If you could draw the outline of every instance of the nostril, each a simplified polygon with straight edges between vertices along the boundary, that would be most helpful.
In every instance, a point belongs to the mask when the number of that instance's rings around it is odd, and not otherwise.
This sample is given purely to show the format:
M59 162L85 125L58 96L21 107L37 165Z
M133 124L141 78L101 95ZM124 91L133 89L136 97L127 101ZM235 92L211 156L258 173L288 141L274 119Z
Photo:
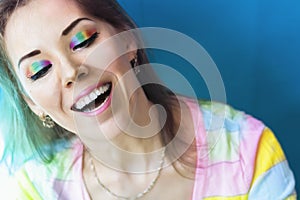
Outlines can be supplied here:
M72 81L68 81L66 84L67 89L68 88L72 86L73 84L73 82Z
M78 81L79 80L86 76L88 74L83 72L81 73L79 73L77 77Z
M66 88L68 88L72 87L74 83L80 80L81 80L88 75L88 69L85 67L82 66L77 69L77 70L70 73L68 77L67 75L65 78L65 84L64 84Z
M77 76L77 80L81 80L83 78L88 75L88 68L86 66L82 65L81 65L78 70Z

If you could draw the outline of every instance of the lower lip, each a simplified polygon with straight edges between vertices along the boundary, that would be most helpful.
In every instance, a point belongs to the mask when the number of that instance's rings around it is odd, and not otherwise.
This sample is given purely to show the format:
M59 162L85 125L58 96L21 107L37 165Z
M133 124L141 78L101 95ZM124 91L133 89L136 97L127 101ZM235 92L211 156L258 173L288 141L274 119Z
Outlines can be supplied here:
M102 113L109 107L111 103L111 99L112 93L113 91L111 87L111 91L110 94L105 101L105 103L102 103L99 107L94 110L90 112L80 112L83 114L87 116L93 116L98 115Z

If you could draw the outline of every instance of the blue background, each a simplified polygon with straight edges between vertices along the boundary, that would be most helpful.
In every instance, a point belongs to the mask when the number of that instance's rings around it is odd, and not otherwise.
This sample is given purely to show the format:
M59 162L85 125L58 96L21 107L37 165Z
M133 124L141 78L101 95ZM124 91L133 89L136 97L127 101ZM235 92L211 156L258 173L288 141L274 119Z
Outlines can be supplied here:
M227 103L260 119L274 131L284 150L296 177L297 185L297 193L300 194L300 131L299 127L300 123L300 45L300 0L255 0L241 1L233 0L229 1L213 0L208 1L194 0L181 1L183 0L119 0L120 3L140 27L149 26L170 28L186 34L199 42L207 51L213 59L221 73L225 86L227 97ZM185 62L177 59L172 55L164 54L155 56L157 62L178 67ZM207 90L200 80L199 87L201 92L196 91L200 97L209 98ZM187 74L193 83L200 79L191 74ZM168 76L162 73L162 78L168 81Z

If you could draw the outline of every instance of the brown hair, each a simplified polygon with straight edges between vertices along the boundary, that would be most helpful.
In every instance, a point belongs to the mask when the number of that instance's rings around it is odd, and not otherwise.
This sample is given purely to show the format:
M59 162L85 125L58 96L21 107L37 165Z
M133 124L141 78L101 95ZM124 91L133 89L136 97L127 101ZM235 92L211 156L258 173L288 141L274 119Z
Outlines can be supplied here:
M119 30L128 30L136 27L135 23L130 18L115 0L74 0L84 12L96 18L106 21ZM175 136L177 129L174 114L172 111L177 101L174 100L174 95L170 90L159 84L147 84L142 86L147 97L152 103L161 105L165 108L167 115L167 119L162 132L161 139L164 145L167 145ZM0 31L2 38L4 35L7 22L10 16L14 11L16 9L27 4L29 0L1 0L0 7ZM42 134L31 134L25 133L28 140L32 147L33 151L38 153L44 162L51 161L51 155L45 155L45 151L39 146L43 145L38 142L43 139L38 137L46 137ZM18 80L15 75L9 64L2 62L2 67L6 68L6 73L0 75L0 79L13 82ZM147 78L149 82L156 83L159 81L151 66L144 71L139 74L146 74L143 79ZM139 49L137 52L138 64L144 64L149 63L144 49ZM61 128L57 128L48 140L48 143L53 143L62 137L59 133L66 132ZM20 84L13 84L17 87L15 91L22 91ZM3 61L6 56L2 51L0 59ZM31 111L27 108L23 114L25 117L26 113ZM68 134L63 136L68 138ZM14 142L12 137L11 143ZM12 146L16 146L14 143ZM22 123L27 123L26 121Z

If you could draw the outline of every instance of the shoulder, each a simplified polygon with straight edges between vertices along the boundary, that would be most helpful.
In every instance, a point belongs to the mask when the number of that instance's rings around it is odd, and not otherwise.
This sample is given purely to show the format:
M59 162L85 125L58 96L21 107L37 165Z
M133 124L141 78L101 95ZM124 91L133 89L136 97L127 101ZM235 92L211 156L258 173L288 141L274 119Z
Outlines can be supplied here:
M206 101L200 100L198 101L203 117L205 121L206 129L208 130L213 129L224 128L229 131L236 131L239 129L247 127L252 129L253 130L257 130L257 132L261 133L262 129L266 126L260 121L251 116L246 114L242 111L236 109L226 104L218 102ZM214 119L216 121L211 121Z
M246 114L242 111L237 110L226 104L216 102L204 101L199 101L199 104L205 128L205 133L196 133L199 134L206 134L200 138L205 141L202 141L200 143L207 146L209 159L207 164L212 166L217 164L221 164L227 167L231 167L235 166L240 172L240 180L242 184L250 185L254 171L256 155L262 135L266 127L261 121L251 116Z
M250 156L248 153L256 153L256 148L263 132L266 127L263 122L253 117L226 104L217 102L205 101L200 100L198 103L202 117L203 122L206 136L206 140L214 140L217 138L221 139L214 142L222 143L222 138L231 143L240 147L235 149L243 153L247 154L247 157ZM224 146L224 144L221 145Z
M60 150L55 156L49 163L41 163L34 159L28 161L19 169L15 175L15 179L17 183L19 192L22 199L56 199L62 192L63 188L68 188L70 183L76 183L76 180L81 178L76 171L81 170L83 146L79 139L75 138L67 144L57 144L59 145L63 145Z
M206 164L211 165L221 162L233 163L239 161L245 169L251 162L253 165L260 139L266 127L261 121L251 116L246 114L242 111L237 110L227 104L209 101L195 101L188 99L185 101L189 107L194 118L197 118L197 124L195 119L193 124L196 128L196 135L197 145L200 146L207 151L205 155L210 156Z
M199 177L203 178L209 176L209 182L205 183L205 187L201 195L208 197L211 196L233 196L254 199L267 199L276 199L279 197L286 198L293 194L294 188L294 177L288 165L282 149L271 130L265 126L263 122L253 117L226 104L208 101L199 101L198 104L204 127L202 132L198 131L196 135L199 147L199 159L198 157ZM285 181L279 181L285 178Z

